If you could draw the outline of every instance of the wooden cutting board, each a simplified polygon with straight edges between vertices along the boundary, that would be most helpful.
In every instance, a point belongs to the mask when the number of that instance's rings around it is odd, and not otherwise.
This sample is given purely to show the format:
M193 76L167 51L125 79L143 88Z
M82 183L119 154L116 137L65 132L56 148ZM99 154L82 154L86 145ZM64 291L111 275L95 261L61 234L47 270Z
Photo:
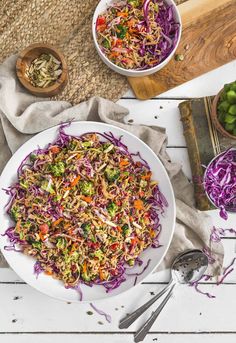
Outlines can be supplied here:
M178 48L176 54L184 55L183 61L177 61L173 58L165 68L150 76L134 78L129 76L128 80L137 98L144 100L151 98L174 87L216 68L233 60L236 58L236 0L190 0L178 6L181 15L183 26L182 37ZM232 75L232 80L236 80L236 75Z

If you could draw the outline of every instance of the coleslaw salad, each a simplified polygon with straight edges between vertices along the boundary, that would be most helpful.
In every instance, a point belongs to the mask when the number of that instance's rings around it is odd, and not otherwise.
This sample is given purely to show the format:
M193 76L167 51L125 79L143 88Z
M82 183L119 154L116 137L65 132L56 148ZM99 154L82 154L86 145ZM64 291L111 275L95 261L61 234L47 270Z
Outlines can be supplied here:
M23 252L37 258L35 273L43 271L63 281L66 287L77 287L81 282L90 286L94 284L102 284L108 292L117 287L125 280L127 270L137 263L141 263L137 256L150 245L159 246L158 238L160 231L159 215L164 212L167 203L159 190L157 183L151 180L151 173L148 165L139 154L130 154L127 148L122 142L121 138L117 138L111 133L88 133L76 138L68 135L64 132L65 125L61 125L57 140L45 149L39 149L25 158L19 169L19 182L7 190L12 197L7 209L16 220L16 224L7 230L7 234L12 244L7 249L21 248ZM78 211L76 216L74 206ZM147 214L145 221L143 213ZM28 201L30 205L24 204Z

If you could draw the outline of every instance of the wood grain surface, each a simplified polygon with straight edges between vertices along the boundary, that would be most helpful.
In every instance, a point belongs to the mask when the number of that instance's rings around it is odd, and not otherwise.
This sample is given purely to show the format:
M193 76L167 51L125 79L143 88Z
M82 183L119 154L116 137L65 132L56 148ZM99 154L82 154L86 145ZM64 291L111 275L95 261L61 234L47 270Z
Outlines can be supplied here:
M128 80L137 98L144 100L155 96L170 89L231 61L236 58L236 0L191 0L178 6L180 11L183 24L183 29L181 41L176 53L184 55L184 61L177 61L173 58L167 66L160 71L152 75L146 77L134 78L129 77ZM232 79L236 77L232 75Z

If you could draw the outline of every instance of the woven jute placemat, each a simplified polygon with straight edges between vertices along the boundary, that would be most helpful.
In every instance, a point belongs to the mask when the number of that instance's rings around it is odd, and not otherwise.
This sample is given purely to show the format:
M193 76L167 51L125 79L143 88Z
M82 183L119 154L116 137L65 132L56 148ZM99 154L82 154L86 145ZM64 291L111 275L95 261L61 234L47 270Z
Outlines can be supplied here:
M101 96L116 101L125 93L128 88L128 84L126 78L110 70L100 59L94 47L91 31L92 19L93 13L99 0L9 0L0 0L0 63L8 56L21 50L33 43L39 42L50 43L61 49L65 56L68 64L69 72L69 82L65 89L57 98L61 100L65 100L69 101L73 104L78 103L89 98L94 95ZM177 5L178 4L187 0L176 0Z

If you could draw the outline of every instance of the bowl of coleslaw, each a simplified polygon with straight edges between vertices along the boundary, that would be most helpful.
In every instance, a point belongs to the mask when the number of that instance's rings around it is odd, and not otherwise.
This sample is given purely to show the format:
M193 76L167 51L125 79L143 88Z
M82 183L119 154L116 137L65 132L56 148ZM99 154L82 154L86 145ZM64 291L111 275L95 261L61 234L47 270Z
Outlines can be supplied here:
M92 31L95 47L100 57L106 65L116 72L126 76L136 77L149 75L154 73L163 68L172 58L178 46L180 40L182 27L180 14L174 0L101 0L98 5L94 13L92 25Z
M23 145L12 157L6 166L0 178L0 248L8 263L25 282L42 292L55 298L68 301L90 301L114 296L130 289L142 281L159 265L167 251L173 234L175 218L175 203L172 187L165 168L151 149L134 135L117 127L101 123L89 122L71 122L48 129L36 135Z

